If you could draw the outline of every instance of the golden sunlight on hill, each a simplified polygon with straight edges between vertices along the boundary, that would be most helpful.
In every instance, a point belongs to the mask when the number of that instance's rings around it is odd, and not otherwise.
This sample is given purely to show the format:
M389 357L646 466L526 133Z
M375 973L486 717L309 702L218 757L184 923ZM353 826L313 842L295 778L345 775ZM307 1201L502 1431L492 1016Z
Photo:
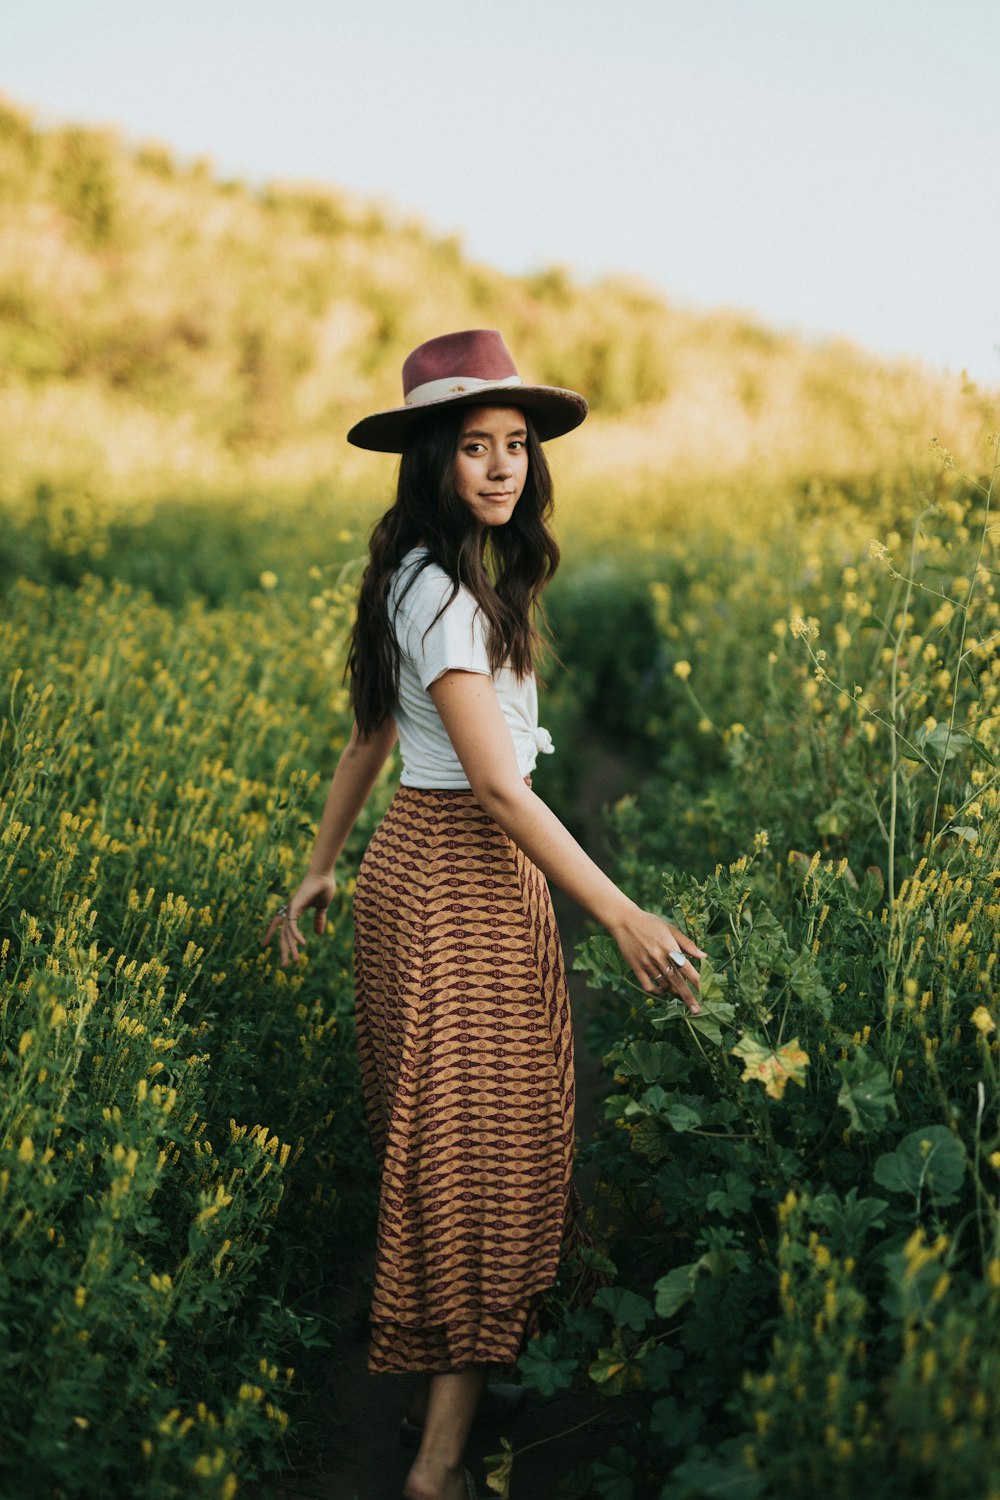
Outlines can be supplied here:
M500 326L525 376L584 390L596 413L559 462L590 482L647 483L651 477L850 475L921 461L932 434L961 453L977 442L986 405L977 392L911 364L886 365L843 343L812 347L728 313L700 316L672 308L644 287L617 278L579 287L557 268L517 279L465 260L457 243L327 186L273 184L261 192L215 179L205 163L181 165L162 147L125 147L112 132L37 128L24 110L0 106L0 417L6 437L0 460L0 496L14 500L44 483L133 500L170 493L220 494L253 488L299 493L322 481L382 488L385 464L348 449L343 432L361 413L397 401L400 360L420 340L454 326Z

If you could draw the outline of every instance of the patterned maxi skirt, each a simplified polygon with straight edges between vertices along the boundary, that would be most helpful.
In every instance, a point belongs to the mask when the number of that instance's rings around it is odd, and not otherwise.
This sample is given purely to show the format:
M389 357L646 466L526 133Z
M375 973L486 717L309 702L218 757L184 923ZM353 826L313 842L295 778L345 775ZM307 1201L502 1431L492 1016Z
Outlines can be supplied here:
M545 878L466 791L400 788L371 841L359 871L355 900L355 948L358 1043L367 1115L381 1175L369 1369L374 1372L445 1372L480 1363L510 1366L516 1361L538 1295L554 1283L569 1211L574 1099L571 1020L563 957Z

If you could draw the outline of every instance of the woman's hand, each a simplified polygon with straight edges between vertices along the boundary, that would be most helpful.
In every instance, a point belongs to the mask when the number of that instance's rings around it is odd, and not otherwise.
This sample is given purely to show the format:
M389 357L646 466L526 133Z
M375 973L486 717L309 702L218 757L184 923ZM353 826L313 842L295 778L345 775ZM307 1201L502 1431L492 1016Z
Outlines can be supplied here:
M700 977L690 958L708 956L689 937L663 918L635 906L609 930L646 993L658 995L670 991L680 998L691 1014L696 1015L701 1011L695 992L700 984Z
M326 911L335 894L336 884L334 877L307 875L290 901L272 917L261 942L262 947L268 946L276 930L280 929L281 967L298 958L300 948L305 946L306 940L299 928L299 918L306 909L315 908L313 930L318 935L324 932L326 924Z

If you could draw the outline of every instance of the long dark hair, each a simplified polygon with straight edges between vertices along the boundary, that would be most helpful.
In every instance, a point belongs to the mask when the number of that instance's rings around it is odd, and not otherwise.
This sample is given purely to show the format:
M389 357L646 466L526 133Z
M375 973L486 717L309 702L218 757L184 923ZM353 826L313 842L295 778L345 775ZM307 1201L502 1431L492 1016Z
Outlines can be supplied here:
M400 649L388 607L394 574L406 552L422 541L428 553L412 571L405 587L410 587L422 569L435 562L453 582L446 608L462 585L474 595L485 621L489 663L494 672L506 663L520 679L532 671L540 646L540 595L559 563L559 549L547 525L553 503L552 478L534 426L526 412L528 468L525 486L509 521L499 527L481 527L455 490L455 470L459 438L466 409L458 405L420 418L401 458L395 503L378 521L370 538L370 557L362 581L347 663L352 705L358 729L364 737L378 729L395 708L399 689Z

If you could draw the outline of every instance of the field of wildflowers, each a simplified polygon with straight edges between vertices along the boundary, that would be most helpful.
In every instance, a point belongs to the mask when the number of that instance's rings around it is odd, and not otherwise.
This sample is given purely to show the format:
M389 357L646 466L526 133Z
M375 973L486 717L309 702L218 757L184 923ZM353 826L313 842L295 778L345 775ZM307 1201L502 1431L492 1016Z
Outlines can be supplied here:
M591 1262L608 1280L590 1307L560 1314L523 1360L523 1379L548 1395L583 1381L609 1395L621 1429L605 1461L566 1478L560 1495L628 1500L809 1494L997 1494L1000 1137L997 1074L998 665L992 479L963 480L944 459L921 483L769 492L658 534L646 514L608 550L601 523L575 526L549 608L567 673L552 665L546 714L566 764L554 796L571 813L574 770L602 721L633 745L643 785L610 812L618 878L635 894L673 914L706 950L700 1020L638 995L607 940L592 938L578 958L602 993L589 1038L612 1070L606 1127L583 1150L600 1171ZM347 722L341 673L360 531L322 531L306 511L275 541L265 509L239 517L225 506L140 517L109 539L99 517L42 506L21 525L19 567L4 574L0 907L2 1126L0 1137L0 1385L8 1418L0 1450L2 1484L17 1494L231 1495L284 1463L302 1353L336 1332L317 1320L317 1292L355 1253L371 1222L371 1171L357 1090L351 1023L349 878L330 934L291 975L257 948L262 916L293 879ZM507 1451L490 1476L495 1493L517 1492L517 1456ZM348 871L391 787L387 774L344 862Z
M257 948L264 917L295 876L347 723L341 668L362 540L392 482L383 458L342 451L348 421L396 399L400 358L432 329L498 324L529 377L586 389L594 415L555 458L564 564L548 603L560 658L548 664L545 716L560 750L538 784L572 824L576 781L609 729L642 785L610 814L617 877L638 897L673 914L706 950L701 1019L636 993L609 942L593 937L578 960L601 995L589 1039L610 1067L605 1129L582 1149L600 1173L590 1264L571 1268L521 1372L545 1396L580 1384L608 1395L619 1433L604 1460L567 1476L556 1500L752 1500L759 1496L1000 1496L1000 1282L997 967L1000 671L993 444L975 447L990 401L972 385L836 344L813 347L730 314L690 315L621 280L581 288L557 268L516 279L466 261L458 245L326 187L230 184L154 145L128 149L110 132L38 128L26 112L0 100L0 521L0 599L0 1494L63 1500L99 1495L231 1498L283 1467L312 1347L336 1343L321 1292L369 1239L373 1185L351 1033L350 878L327 936L291 974ZM913 455L934 424L970 471ZM508 1444L489 1475L495 1494L518 1490L518 1456ZM391 788L386 774L343 862L349 870ZM571 1310L573 1278L598 1271L606 1283L588 1308Z

